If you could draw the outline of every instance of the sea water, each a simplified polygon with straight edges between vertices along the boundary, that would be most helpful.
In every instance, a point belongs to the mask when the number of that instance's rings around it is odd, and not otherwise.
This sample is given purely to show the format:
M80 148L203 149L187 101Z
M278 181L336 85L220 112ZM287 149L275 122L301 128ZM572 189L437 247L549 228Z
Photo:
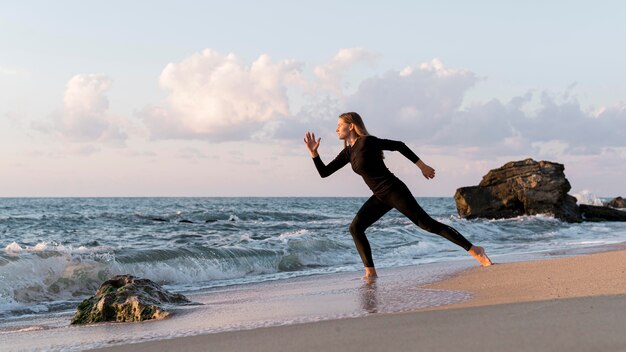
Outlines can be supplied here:
M330 296L339 292L349 296L371 291L357 280L345 287L328 278L343 274L354 275L363 268L347 228L366 198L295 198L36 198L0 199L0 337L66 326L77 304L91 295L104 280L116 274L129 274L156 281L169 290L191 296L206 305L217 299L223 304L229 299L225 292L237 292L237 302L254 302L250 294L260 289L267 293L297 283L298 287L319 287L320 277L327 277L326 287L332 288ZM455 228L474 243L484 246L493 259L525 254L557 255L591 246L626 242L626 224L613 222L568 224L545 215L499 220L467 220L458 218L453 198L418 198L418 202L434 218ZM466 266L467 252L440 237L423 231L393 209L367 231L377 267L383 270L410 266L424 269L412 273L410 285L422 283ZM379 312L403 311L410 308L431 306L468 298L462 294L434 295L402 286L403 279L379 283L378 295L384 297L374 311ZM272 323L373 313L356 302L354 307L334 310L324 316L291 310L282 317L247 319L232 321L233 326L257 327L271 319ZM219 326L206 325L204 332L223 330L223 318ZM230 302L229 312L248 307ZM329 297L323 290L317 289L315 297ZM288 297L303 297L306 291L300 290ZM406 275L389 270L390 278ZM193 327L177 335L191 334L198 325ZM393 294L403 291L402 297ZM275 314L275 308L267 308Z

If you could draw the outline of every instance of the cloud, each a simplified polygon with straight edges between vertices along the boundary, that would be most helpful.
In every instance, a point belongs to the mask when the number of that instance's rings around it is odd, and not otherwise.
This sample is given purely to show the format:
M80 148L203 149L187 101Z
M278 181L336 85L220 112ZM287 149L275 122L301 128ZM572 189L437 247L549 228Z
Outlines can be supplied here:
M626 147L626 104L620 103L587 112L578 102L574 93L575 84L568 86L565 92L559 94L530 91L505 102L495 99L483 102L464 103L466 93L482 80L470 70L448 68L439 59L398 70L392 70L380 76L368 78L362 81L357 91L345 99L345 109L359 112L363 117L370 132L384 137L448 149L448 153L454 153L460 150L472 150L475 157L486 158L507 155L559 157L567 155L595 155L603 153L605 147Z
M210 49L206 49L199 53L195 54L179 63L169 63L162 72L160 78L160 86L170 92L165 104L145 108L139 113L154 139L183 138L196 138L218 140L248 139L250 135L262 128L266 123L291 117L286 87L290 84L302 84L301 72L302 64L292 60L274 62L266 55L262 55L249 66L234 54L223 55Z
M534 120L535 124L528 131L531 138L542 140L561 138L573 145L593 147L612 146L622 147L626 145L626 105L621 103L610 106L601 107L598 112L584 111L575 98L562 104L555 103L551 97L544 95L542 98L543 108Z
M265 139L272 138L280 140L293 140L300 141L306 131L317 131L319 136L335 135L336 122L339 115L345 111L344 102L338 97L326 94L319 94L321 95L310 96L307 101L294 116L293 118L287 121L278 121L273 127L271 134L266 134Z
M414 67L409 66L401 70L392 70L379 77L373 77L363 80L354 94L346 98L345 106L347 110L359 112L373 129L382 134L391 135L400 135L414 139L428 139L441 128L450 122L453 116L460 108L465 94L469 88L473 87L479 80L473 72L466 70L447 69L438 58Z
M317 78L316 87L319 90L327 90L342 97L343 93L341 82L345 71L356 64L361 63L372 65L381 58L381 55L362 48L345 48L339 50L335 56L326 64L315 66L314 73Z
M338 114L347 111L357 111L363 116L370 132L380 136L439 149L448 153L460 153L474 159L507 156L533 156L598 155L610 147L626 147L626 105L622 103L587 111L578 104L575 93L576 83L566 87L565 92L557 94L542 91L530 91L506 101L495 99L484 101L466 102L467 93L484 80L468 69L447 67L439 58L362 79L355 92L348 94L340 83L348 69L359 63L372 64L379 55L361 48L340 49L329 62L314 66L313 75L306 78L303 63L292 60L272 61L266 54L249 64L233 54L224 55L208 49L165 67L160 78L161 87L170 93L165 102L143 109L139 114L154 139L176 138L181 139L202 139L214 141L249 140L260 142L270 140L299 141L306 130L316 131L319 136L332 136Z
M453 113L451 119L436 129L430 138L425 138L422 142L454 148L469 146L479 147L476 152L484 157L511 154L560 158L567 155L596 155L602 153L604 147L621 147L626 146L626 116L621 104L603 108L599 114L584 110L577 101L575 95L570 95L565 102L545 92L529 93L522 96L518 96L505 103L495 99L484 103L475 103ZM534 98L538 98L538 103L533 105Z
M110 113L109 108L109 103L106 93L112 85L112 81L108 76L100 74L81 74L73 76L67 83L63 99L63 109L52 114L50 120L33 125L35 128L41 131L58 133L70 141L77 142L102 142L123 143L128 136L124 130L125 120Z
M593 155L601 153L603 147L626 147L626 110L623 103L601 108L596 112L588 111L582 108L578 102L575 95L568 93L560 97L545 92L537 93L540 104L532 111L524 113L521 108L517 110L510 109L511 113L500 116L515 131L524 137L535 150L545 154L547 150L552 150L554 155Z

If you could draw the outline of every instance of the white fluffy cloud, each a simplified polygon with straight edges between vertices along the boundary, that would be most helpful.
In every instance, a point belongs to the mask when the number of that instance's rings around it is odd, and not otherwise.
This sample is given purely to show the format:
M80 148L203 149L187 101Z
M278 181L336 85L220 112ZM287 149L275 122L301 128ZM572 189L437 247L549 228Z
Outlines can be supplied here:
M210 49L206 49L199 53L195 54L179 63L169 63L161 73L160 85L170 93L164 105L145 108L140 114L154 138L205 138L217 140L228 139L246 139L266 123L291 116L287 94L287 85L292 84L302 84L301 74L302 64L294 61L273 62L267 55L262 55L249 65L233 54L223 55Z
M59 111L53 113L50 121L34 126L40 130L59 133L70 141L87 142L123 142L127 136L123 130L125 123L124 119L109 113L109 103L106 93L112 85L112 81L108 76L100 74L80 74L74 76L67 82L63 100L63 108Z

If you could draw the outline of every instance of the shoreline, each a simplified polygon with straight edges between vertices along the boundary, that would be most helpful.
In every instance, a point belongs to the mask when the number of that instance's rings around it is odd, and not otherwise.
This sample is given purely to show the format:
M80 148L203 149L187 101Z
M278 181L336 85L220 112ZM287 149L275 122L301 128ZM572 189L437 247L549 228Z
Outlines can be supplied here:
M363 351L384 349L398 351L421 349L448 350L461 348L472 351L489 350L527 351L534 350L566 350L579 351L593 350L614 351L626 349L626 338L621 327L626 326L626 318L622 313L626 307L626 244L610 246L599 252L555 258L498 264L487 268L477 267L462 271L435 283L423 285L419 288L436 292L456 291L469 292L473 298L436 307L427 307L407 312L378 314L235 331L222 332L107 347L93 351L146 351L180 349L191 351L211 349L223 351L251 350L262 351L284 351L296 349L306 351L329 350Z
M467 293L425 289L419 288L424 285L452 275L473 265L473 259L469 259L381 269L382 276L374 285L363 281L361 272L343 272L324 275L314 275L238 285L218 287L188 295L189 299L200 305L171 307L172 315L166 319L148 321L140 323L103 323L68 327L73 311L34 319L18 319L4 324L0 331L0 337L6 350L45 350L72 351L126 344L130 346L147 341L161 341L178 337L257 329L265 327L295 325L303 323L413 310L417 308L462 301L468 297Z

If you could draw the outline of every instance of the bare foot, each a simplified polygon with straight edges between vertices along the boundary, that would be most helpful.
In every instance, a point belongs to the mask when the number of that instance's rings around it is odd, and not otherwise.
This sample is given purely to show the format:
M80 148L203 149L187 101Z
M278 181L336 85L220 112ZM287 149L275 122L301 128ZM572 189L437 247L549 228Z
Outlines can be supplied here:
M489 266L493 264L489 258L486 254L484 248L479 246L472 246L468 252L471 255L484 267Z
M367 281L371 280L375 280L376 277L377 279L377 274L375 268L373 267L365 267L365 274L363 278L363 279Z
M376 276L372 277L368 277L364 276L363 279L364 282L367 287L371 287L371 286L376 284L377 280L377 278Z

